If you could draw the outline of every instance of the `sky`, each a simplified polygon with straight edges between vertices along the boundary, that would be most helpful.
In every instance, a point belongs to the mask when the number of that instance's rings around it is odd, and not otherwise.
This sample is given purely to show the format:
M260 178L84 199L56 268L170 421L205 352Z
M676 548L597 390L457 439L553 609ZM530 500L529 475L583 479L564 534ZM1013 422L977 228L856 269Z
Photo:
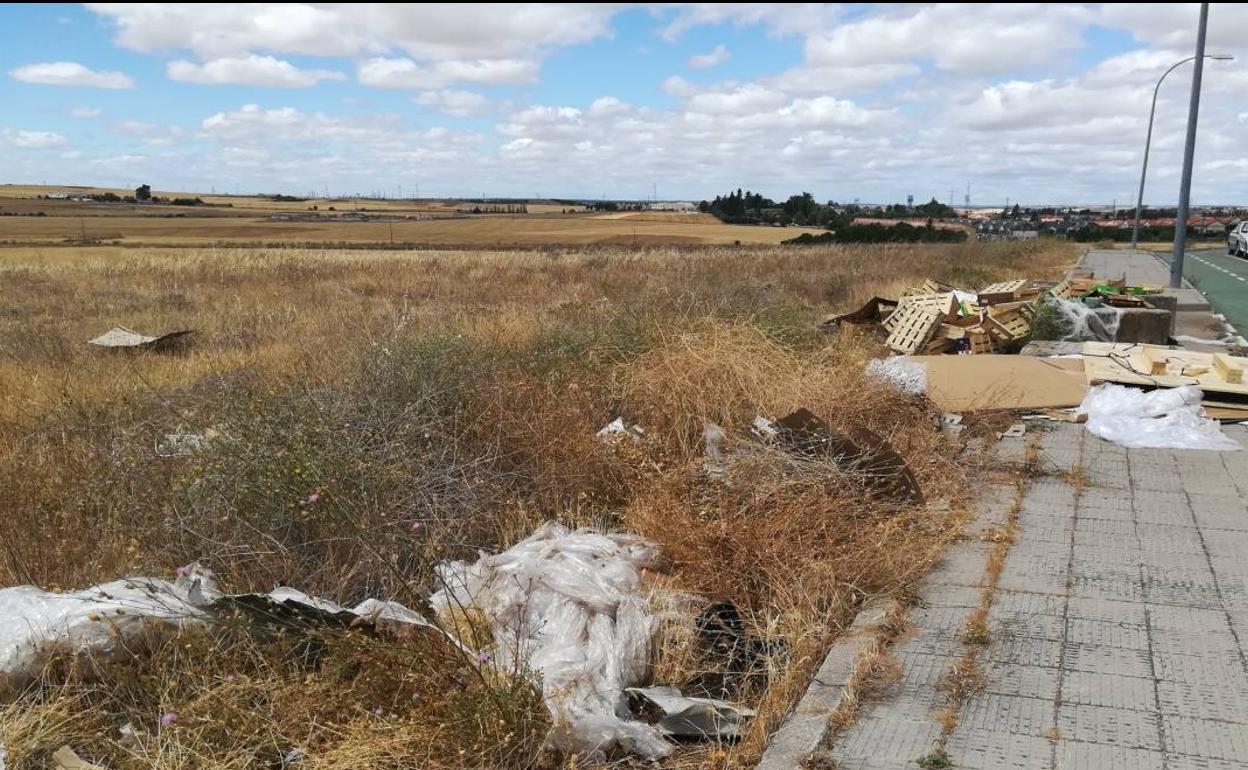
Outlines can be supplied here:
M1194 53L1198 4L426 4L98 4L0 5L0 182L133 186L147 182L158 190L259 193L701 200L741 186L777 199L808 190L820 200L887 202L936 198L961 204L969 184L971 204L1134 204L1153 88L1167 66ZM1248 202L1248 4L1214 3L1210 12L1207 53L1234 55L1235 61L1206 61L1193 186L1194 205ZM1177 197L1192 70L1189 62L1167 77L1159 91L1145 203L1173 206Z

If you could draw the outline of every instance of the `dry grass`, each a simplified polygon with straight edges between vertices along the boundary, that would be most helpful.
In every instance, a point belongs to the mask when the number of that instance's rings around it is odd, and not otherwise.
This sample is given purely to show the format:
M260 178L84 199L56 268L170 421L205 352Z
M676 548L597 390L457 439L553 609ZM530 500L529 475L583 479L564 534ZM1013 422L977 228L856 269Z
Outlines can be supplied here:
M1069 250L1031 243L931 247L486 252L121 251L112 249L0 250L0 489L0 581L69 588L129 574L163 574L199 558L236 590L287 584L349 603L372 594L417 604L436 561L504 547L547 518L637 532L660 542L671 568L655 582L709 600L735 601L752 633L771 643L764 676L747 676L732 692L761 711L740 744L685 752L673 764L740 768L751 764L865 596L894 596L926 570L957 526L949 501L965 497L974 467L933 428L931 406L863 380L862 360L879 352L869 340L830 342L813 330L822 315L930 276L973 283L1048 271L1072 258ZM328 638L314 660L283 652L282 643L227 628L205 637L157 640L119 661L64 661L31 686L8 692L0 736L20 767L37 767L61 742L116 767L278 766L280 752L307 748L312 766L527 767L561 762L536 750L544 722L529 683L498 676L481 681L427 638ZM837 426L864 425L887 437L910 462L932 504L899 506L865 496L861 482L824 461L801 461L754 445L742 428L759 412L778 416L803 405ZM199 333L184 355L108 355L82 343L117 322L146 332L193 326ZM660 682L683 685L723 665L704 651L686 621L668 629L656 667ZM157 458L151 448L165 431L212 429L220 436L204 453L181 459ZM705 475L699 436L707 420L723 425L730 457L723 480ZM593 431L620 413L648 428L640 445L604 446ZM117 731L128 722L149 734L139 749ZM164 710L181 715L168 730L153 724ZM256 714L236 722L200 714Z

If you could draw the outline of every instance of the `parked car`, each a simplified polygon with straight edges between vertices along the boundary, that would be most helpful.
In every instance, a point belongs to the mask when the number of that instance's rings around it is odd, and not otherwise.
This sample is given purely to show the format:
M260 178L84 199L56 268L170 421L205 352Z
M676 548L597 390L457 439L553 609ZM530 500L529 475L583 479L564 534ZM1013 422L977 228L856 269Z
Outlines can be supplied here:
M1229 256L1237 256L1243 258L1248 258L1248 219L1233 225L1228 234L1228 238L1227 251Z

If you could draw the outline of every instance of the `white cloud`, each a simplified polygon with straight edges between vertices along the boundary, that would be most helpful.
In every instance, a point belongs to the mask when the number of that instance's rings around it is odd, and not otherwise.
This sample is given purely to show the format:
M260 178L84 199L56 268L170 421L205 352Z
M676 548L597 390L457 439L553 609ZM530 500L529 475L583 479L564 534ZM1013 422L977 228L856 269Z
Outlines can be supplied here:
M103 109L87 106L79 106L72 109L70 113L71 117L75 119L88 119L98 117L103 114Z
M452 89L444 89L435 91L426 91L415 97L416 103L433 108L446 115L463 118L479 116L487 113L490 108L490 103L488 98L479 93Z
M150 146L171 146L184 141L187 137L186 131L179 126L162 126L146 123L139 121L127 120L116 124L115 129L121 135L136 139Z
M131 77L121 72L111 71L94 71L77 62L49 62L24 65L9 71L11 77L22 82L45 85L90 87L115 90L135 88L135 83Z
M689 98L687 105L690 112L718 115L745 115L778 108L788 103L789 99L784 93L753 84L748 84L721 91L707 91L695 94Z
M467 61L449 60L422 65L408 58L384 58L378 57L361 62L357 69L357 78L361 84L380 88L395 89L438 89L457 82L465 82L494 85L531 83L537 80L539 66L536 62L516 59L482 59Z
M8 129L0 129L0 145L5 145L20 149L35 150L53 149L68 146L68 140L62 135L51 132Z
M1032 5L948 3L923 6L903 6L898 10L870 16L838 26L827 33L810 36L806 42L806 62L812 66L863 67L885 64L905 64L930 59L938 68L962 75L994 75L1058 61L1083 44L1078 30L1091 18L1091 12L1082 6L1057 4Z
M731 53L726 46L720 44L715 46L713 50L707 53L694 55L687 60L687 67L694 69L707 69L717 67L728 61L731 57Z
M167 78L175 81L208 85L232 84L265 87L303 88L313 86L324 80L344 80L346 76L339 72L318 69L302 70L288 62L274 57L252 54L245 57L216 59L199 64L184 60L176 60L168 63L166 69Z
M731 24L738 27L763 25L770 33L777 35L798 35L825 28L841 11L835 4L813 3L690 3L677 6L677 14L661 31L661 35L665 40L674 41L690 29L701 26L725 24Z
M115 42L126 48L144 52L188 50L205 59L236 57L252 51L346 57L372 56L397 48L420 60L469 60L487 58L529 58L544 49L587 42L609 33L609 21L619 8L608 4L412 4L366 3L288 4L271 3L206 5L189 3L136 4L97 3L86 6L116 24Z
M612 115L617 115L628 111L632 109L630 105L615 97L608 96L598 98L593 101L587 111L587 114L593 117L598 117Z

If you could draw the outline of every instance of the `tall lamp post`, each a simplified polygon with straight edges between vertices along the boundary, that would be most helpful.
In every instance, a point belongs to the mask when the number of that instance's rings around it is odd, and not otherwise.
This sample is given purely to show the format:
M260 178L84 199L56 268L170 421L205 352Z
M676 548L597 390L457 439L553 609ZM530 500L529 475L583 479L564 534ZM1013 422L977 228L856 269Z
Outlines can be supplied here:
M1157 97L1162 83L1168 75L1181 65L1195 60L1198 56L1192 56L1181 60L1172 65L1158 80L1154 90L1150 115L1137 201L1135 212L1131 244L1132 249L1137 248L1142 206L1142 199L1145 183ZM1234 59L1232 55L1217 54L1215 55L1205 55L1204 58L1222 61L1230 61Z

